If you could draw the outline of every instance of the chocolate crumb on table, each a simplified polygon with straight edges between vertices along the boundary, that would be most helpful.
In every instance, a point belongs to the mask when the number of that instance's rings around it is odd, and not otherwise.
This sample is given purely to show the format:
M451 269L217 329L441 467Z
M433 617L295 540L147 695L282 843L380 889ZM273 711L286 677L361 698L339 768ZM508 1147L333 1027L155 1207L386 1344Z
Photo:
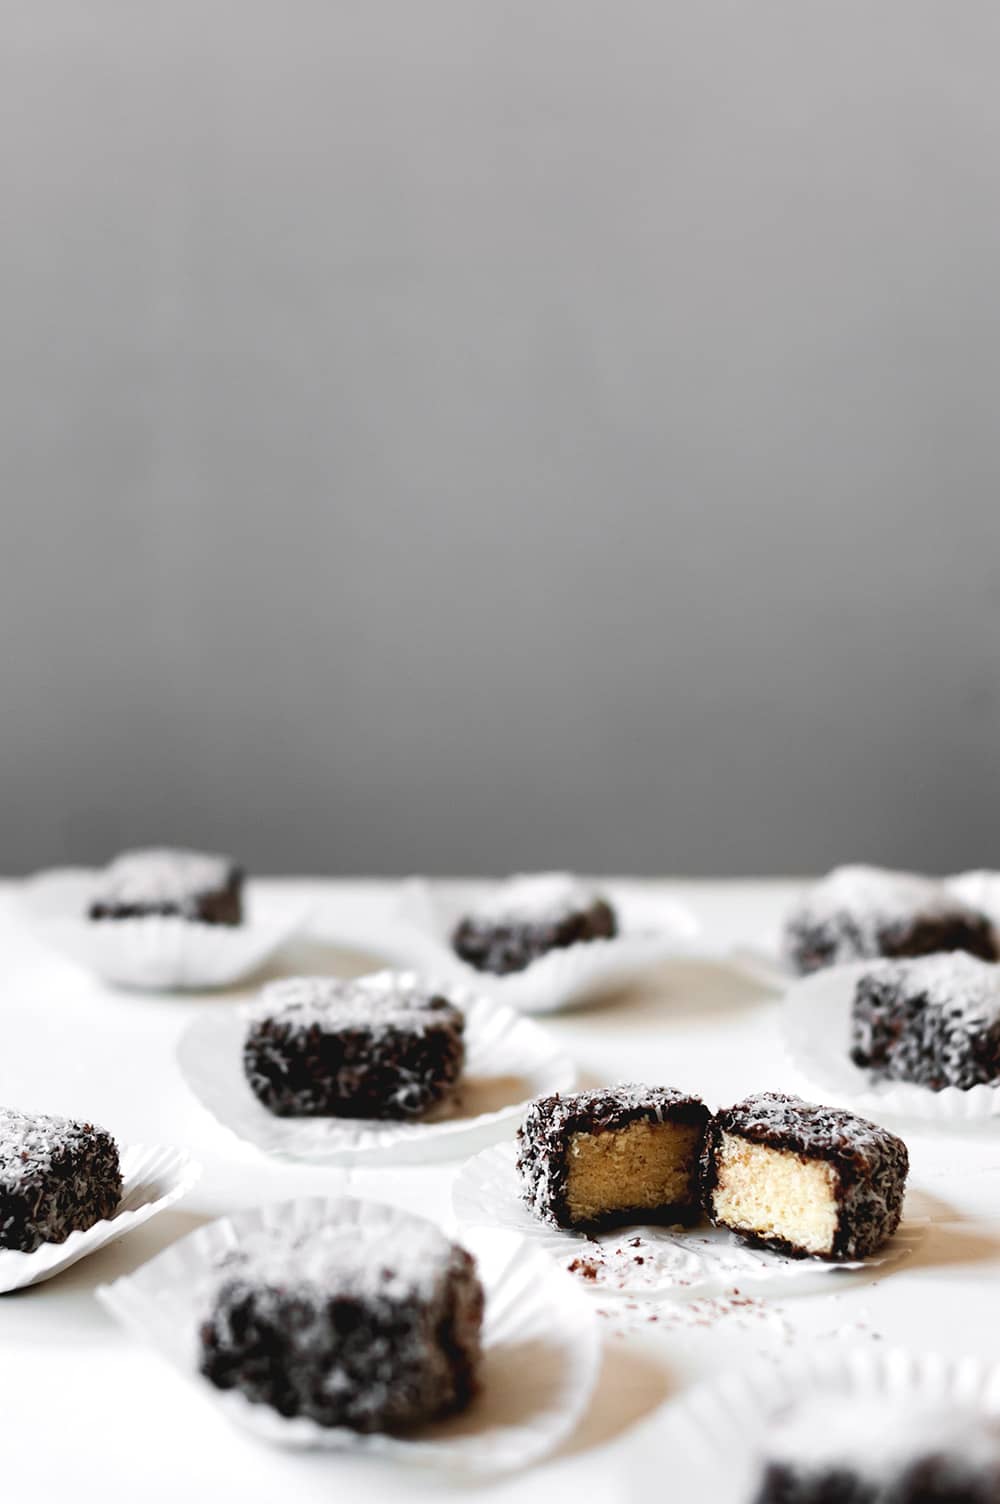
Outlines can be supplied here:
M683 1223L700 1216L698 1173L699 1157L709 1112L699 1098L672 1088L627 1085L539 1098L531 1103L517 1137L517 1166L524 1201L542 1219L558 1227L590 1231L638 1222Z
M617 934L617 917L607 900L568 874L542 874L510 879L458 923L452 938L453 949L465 962L479 971L502 975L521 971L548 952L582 943L612 938Z
M122 1196L122 1180L118 1150L114 1139L104 1130L86 1122L0 1108L0 1249L31 1253L44 1243L63 1243L73 1231L83 1230L114 1214Z
M190 922L224 926L237 926L243 921L243 870L227 857L178 849L154 848L123 853L102 872L91 898L87 915L95 921L153 917L177 917Z
M808 892L789 915L785 923L784 948L791 964L802 975L828 966L881 957L915 957L941 952L966 951L990 962L998 958L996 937L990 919L960 900L941 883L918 874L858 865L837 868Z
M383 1229L330 1225L305 1233L262 1232L249 1238L219 1263L208 1290L199 1335L201 1373L218 1389L239 1391L251 1402L269 1405L285 1417L307 1417L323 1427L347 1427L361 1432L398 1431L465 1409L476 1392L484 1296L472 1257L430 1224L408 1226L388 1236Z
M877 1252L895 1232L900 1222L909 1159L905 1143L887 1130L847 1111L811 1104L784 1094L763 1092L715 1115L708 1128L703 1155L704 1204L713 1223L737 1233L744 1241L794 1257L812 1256L832 1260L858 1260Z
M292 977L266 986L249 1012L243 1052L244 1071L251 1090L265 1107L278 1116L318 1116L404 1120L421 1118L451 1097L464 1065L464 1014L444 997L412 983L402 974L384 972L350 981L329 977Z
M952 1086L962 1090L1000 1080L1000 968L965 954L956 953L898 962L880 961L858 979L852 1004L851 1057L856 1065L871 1072L873 1078L912 1082L936 1091Z

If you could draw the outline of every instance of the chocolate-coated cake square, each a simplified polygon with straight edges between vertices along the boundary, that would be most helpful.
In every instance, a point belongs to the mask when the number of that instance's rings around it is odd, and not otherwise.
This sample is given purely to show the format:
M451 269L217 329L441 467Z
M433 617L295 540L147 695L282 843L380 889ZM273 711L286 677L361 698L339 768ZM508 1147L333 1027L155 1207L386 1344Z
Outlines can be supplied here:
M857 981L852 1004L851 1057L857 1066L869 1070L874 1078L914 1082L936 1091L952 1086L963 1090L1000 1080L1000 967L957 952L908 961L881 961Z
M82 1230L114 1214L121 1198L122 1184L118 1150L113 1137L91 1123L0 1108L0 1249L32 1252L44 1243L62 1243L73 1231Z
M857 1393L853 1395L813 1395L778 1418L765 1435L759 1485L752 1504L996 1504L1000 1498L1000 1434L995 1421L981 1414L934 1406L924 1399L907 1401Z
M430 1225L413 1224L390 1239L355 1225L328 1225L304 1234L263 1232L249 1239L222 1262L214 1274L199 1335L201 1372L219 1389L240 1391L251 1402L267 1404L286 1417L306 1416L324 1427L347 1427L363 1432L400 1430L463 1409L475 1392L484 1297L472 1257Z
M941 883L918 874L864 866L846 866L834 870L805 896L785 922L784 949L792 966L802 974L832 965L882 957L915 957L941 952L965 951L989 961L997 959L996 937L990 919L960 900Z
M453 948L462 959L477 970L500 975L521 971L548 952L582 943L612 938L617 934L617 917L607 900L567 874L544 874L513 878L499 888L458 923L452 938Z
M93 892L88 911L92 920L117 920L155 916L174 917L205 924L231 926L242 923L242 870L227 857L164 848L132 851L122 854L104 870Z
M906 1144L887 1130L852 1113L776 1093L762 1093L716 1114L709 1125L703 1155L705 1209L713 1222L738 1234L744 1241L796 1257L812 1256L833 1260L857 1260L876 1252L895 1232L900 1222L908 1165Z
M278 1116L322 1116L381 1119L419 1119L451 1096L464 1065L464 1016L460 1009L403 974L383 972L349 982L331 977L294 977L266 986L249 1014L243 1054L244 1069L249 1085L262 1104Z
M709 1111L700 1098L669 1088L634 1084L539 1098L532 1102L517 1136L517 1166L523 1198L536 1215L558 1227L589 1231L634 1223L664 1222L669 1224L693 1221L699 1214L699 1159Z

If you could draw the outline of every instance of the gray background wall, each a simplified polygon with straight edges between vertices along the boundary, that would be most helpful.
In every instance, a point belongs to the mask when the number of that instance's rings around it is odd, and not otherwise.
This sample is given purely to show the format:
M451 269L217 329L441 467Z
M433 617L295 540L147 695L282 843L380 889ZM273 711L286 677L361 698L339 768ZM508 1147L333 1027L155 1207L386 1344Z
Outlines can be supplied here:
M0 776L4 870L101 857L131 841L170 837L234 850L268 870L471 872L565 863L589 869L703 873L812 870L855 856L940 867L1000 861L996 792L1000 711L1000 301L1000 8L990 2L649 0L0 0Z

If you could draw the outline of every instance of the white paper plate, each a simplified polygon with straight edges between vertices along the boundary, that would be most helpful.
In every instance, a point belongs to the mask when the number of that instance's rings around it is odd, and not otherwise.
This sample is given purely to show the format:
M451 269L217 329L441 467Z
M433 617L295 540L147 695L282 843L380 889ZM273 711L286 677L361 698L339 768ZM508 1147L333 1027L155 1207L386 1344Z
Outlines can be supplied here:
M613 939L589 941L549 952L520 972L498 976L469 967L451 949L450 936L469 903L447 897L424 879L412 879L401 886L396 923L383 948L388 958L458 981L524 1013L547 1013L587 1005L626 987L647 969L674 958L721 958L722 952L701 938L699 922L687 907L638 884L601 885L618 914L621 933Z
M199 1315L199 1288L216 1260L245 1236L261 1229L305 1230L335 1218L341 1225L352 1222L398 1239L422 1219L393 1207L356 1199L316 1197L255 1208L209 1224L171 1246L133 1274L96 1290L99 1301L127 1328L195 1382L230 1419L271 1442L294 1448L317 1447L379 1455L405 1462L486 1474L526 1466L553 1451L576 1427L591 1398L600 1362L600 1343L593 1310L572 1281L559 1274L544 1257L518 1239L501 1235L469 1237L465 1244L477 1259L486 1296L480 1393L466 1413L406 1436L362 1435L343 1428L324 1428L305 1418L286 1419L268 1406L250 1403L237 1393L219 1391L197 1373L196 1337Z
M637 1434L633 1457L637 1477L648 1469L650 1457L668 1457L684 1462L684 1470L673 1480L686 1498L713 1500L715 1504L746 1504L755 1492L768 1427L793 1405L816 1402L819 1406L855 1397L862 1404L954 1409L992 1416L1000 1415L1000 1366L971 1358L956 1359L874 1347L864 1348L835 1347L792 1358L776 1366L773 1360L763 1360L696 1387L680 1400L666 1406Z
M926 1231L924 1222L909 1219L880 1253L862 1261L842 1262L789 1258L770 1251L744 1246L732 1235L706 1224L683 1230L641 1224L591 1236L557 1229L537 1218L522 1201L515 1167L516 1145L508 1142L485 1150L463 1166L453 1185L453 1208L460 1226L491 1226L517 1233L581 1278L585 1287L604 1299L615 1294L629 1299L700 1296L710 1289L740 1281L741 1286L794 1281L804 1282L844 1271L884 1267L909 1255L918 1245Z
M252 1093L243 1074L242 1051L248 1006L202 1011L181 1038L177 1054L184 1078L199 1100L225 1128L268 1154L340 1166L354 1163L421 1164L470 1154L501 1137L519 1123L528 1102L535 1096L570 1089L575 1082L575 1068L541 1027L510 1008L446 982L423 982L411 973L402 973L404 980L442 992L465 1013L466 1064L456 1099L420 1122L278 1117L266 1109Z
M201 924L176 917L153 917L97 922L86 919L87 903L100 872L90 869L63 869L40 873L24 883L21 906L37 938L113 985L149 991L205 990L230 985L258 970L271 955L301 929L308 915L308 906L292 894L259 891L251 881L245 886L245 921L237 926Z
M0 1292L5 1293L45 1281L94 1252L113 1243L176 1202L194 1186L201 1174L201 1166L182 1150L167 1146L132 1145L120 1149L123 1183L122 1198L113 1216L98 1222L86 1230L72 1232L63 1243L45 1243L32 1253L0 1249Z
M1000 1085L979 1085L964 1091L953 1086L937 1092L912 1083L891 1081L873 1083L866 1071L854 1065L849 1056L851 1010L856 982L873 965L869 960L825 969L802 979L788 989L781 1005L782 1038L794 1063L818 1088L850 1099L853 1105L871 1113L950 1124L981 1124L1000 1113Z

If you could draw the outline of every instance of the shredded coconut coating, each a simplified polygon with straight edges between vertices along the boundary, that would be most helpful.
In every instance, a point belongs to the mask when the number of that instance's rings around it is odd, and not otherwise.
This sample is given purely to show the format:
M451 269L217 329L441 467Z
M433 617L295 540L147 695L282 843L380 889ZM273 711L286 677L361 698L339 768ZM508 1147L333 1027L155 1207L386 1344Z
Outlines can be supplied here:
M61 1243L72 1233L113 1214L121 1197L122 1183L117 1147L109 1134L89 1123L51 1116L28 1114L11 1109L0 1109L0 1247L30 1252L45 1242Z
M1000 967L958 952L909 961L879 961L857 981L852 1007L851 1057L859 1067L870 1070L874 1078L908 1081L938 1090L953 1086L963 1090L1000 1079Z
M956 1408L849 1396L842 1398L823 1397L792 1407L774 1420L764 1441L765 1479L757 1504L832 1498L834 1481L840 1482L845 1500L863 1499L873 1504L914 1504L919 1500L960 1498L973 1504L993 1504L1000 1488L1000 1429L995 1418ZM920 1492L932 1482L939 1488L946 1482L955 1493Z
M553 950L610 939L617 935L617 918L610 904L590 887L567 874L546 874L515 878L500 886L469 914L460 919L452 936L452 947L467 964L480 971L501 975L521 971Z
M790 961L803 973L825 966L886 956L924 955L939 951L968 951L989 960L996 959L996 940L989 920L937 881L923 875L868 866L847 866L836 869L810 890L788 916L783 944Z
M202 1372L219 1388L241 1390L251 1401L270 1404L285 1416L306 1415L324 1426L346 1426L362 1431L402 1429L462 1408L473 1395L479 1358L483 1295L473 1259L434 1227L413 1222L392 1236L351 1227L328 1226L306 1234L264 1233L250 1239L222 1260L206 1291L200 1335Z
M568 873L516 875L496 888L473 908L471 917L491 923L552 924L587 909L601 896L596 889Z
M265 1107L281 1116L336 1116L368 1118L416 1118L445 1101L457 1084L464 1064L464 1014L446 999L389 971L352 981L326 977L291 978L268 986L248 1011L243 1064L250 1087Z

